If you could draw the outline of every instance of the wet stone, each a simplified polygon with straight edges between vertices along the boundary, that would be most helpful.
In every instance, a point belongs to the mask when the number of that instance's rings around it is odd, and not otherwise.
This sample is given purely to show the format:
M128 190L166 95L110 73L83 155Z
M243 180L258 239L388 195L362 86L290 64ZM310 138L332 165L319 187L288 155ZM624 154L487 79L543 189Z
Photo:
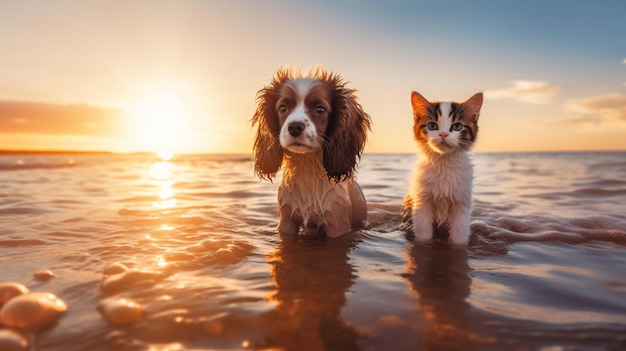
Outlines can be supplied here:
M130 270L119 274L109 276L104 278L101 284L101 289L105 294L110 295L127 290L138 285L147 285L152 284L165 278L166 274L159 272L136 270Z
M113 262L104 267L103 271L103 275L107 276L109 275L113 275L123 273L129 270L126 265L120 262Z
M17 296L22 295L29 292L28 288L23 285L19 283L9 282L0 283L0 307L6 303L11 299Z
M9 329L0 329L0 350L5 351L30 351L30 344L28 338L20 333L16 331Z
M0 323L6 326L21 329L25 329L33 331L39 331L53 324L67 309L66 304L54 294L45 292L35 292L21 295L9 300L0 310Z
M41 281L47 281L57 276L50 270L44 269L45 270L40 270L35 273L33 275L36 280Z
M98 304L97 309L108 322L115 325L127 325L136 323L141 320L143 307L138 303L126 298L110 298L104 300Z

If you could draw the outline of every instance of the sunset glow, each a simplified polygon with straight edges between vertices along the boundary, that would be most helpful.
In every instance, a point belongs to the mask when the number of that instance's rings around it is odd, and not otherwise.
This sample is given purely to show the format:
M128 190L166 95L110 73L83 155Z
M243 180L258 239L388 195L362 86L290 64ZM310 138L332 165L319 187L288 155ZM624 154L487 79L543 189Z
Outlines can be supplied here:
M267 85L278 68L289 66L306 70L319 66L341 75L357 95L366 112L372 117L372 130L364 153L415 153L409 95L414 89L430 100L461 101L481 90L485 97L480 122L480 133L474 152L605 150L626 150L626 54L614 48L626 47L626 25L622 18L626 5L614 2L604 7L576 0L575 5L549 2L507 2L487 3L400 1L363 3L358 12L347 2L292 2L283 4L234 0L222 2L205 1L123 2L65 0L53 5L11 0L0 4L2 63L0 67L0 149L57 150L147 151L167 155L186 153L251 153L255 132L250 126L257 91ZM268 39L266 33L281 33L281 40ZM317 21L323 15L324 26L301 25ZM481 18L477 23L467 27L467 18ZM319 43L323 50L312 49L310 43Z
M132 112L131 129L131 138L138 149L155 152L163 159L168 159L171 154L179 152L189 147L192 139L192 134L188 127L188 123L191 113L189 109L181 100L178 96L171 92L163 92L140 103L136 110Z

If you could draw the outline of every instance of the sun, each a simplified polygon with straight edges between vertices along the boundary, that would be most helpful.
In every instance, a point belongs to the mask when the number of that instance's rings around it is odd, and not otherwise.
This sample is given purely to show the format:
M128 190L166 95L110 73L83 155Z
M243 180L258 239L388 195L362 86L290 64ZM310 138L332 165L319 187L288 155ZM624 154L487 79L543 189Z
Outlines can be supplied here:
M189 125L190 118L192 113L189 107L176 93L168 91L162 91L136 105L132 112L131 133L131 137L134 147L142 151L154 152L162 158L169 158L171 155L182 152L191 146L192 134Z

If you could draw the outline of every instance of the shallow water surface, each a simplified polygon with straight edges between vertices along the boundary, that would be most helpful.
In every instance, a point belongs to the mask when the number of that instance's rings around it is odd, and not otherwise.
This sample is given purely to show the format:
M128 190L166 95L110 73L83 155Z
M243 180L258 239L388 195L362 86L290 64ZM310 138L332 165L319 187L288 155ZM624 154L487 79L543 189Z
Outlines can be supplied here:
M53 292L67 304L69 310L48 330L29 334L34 350L438 350L626 350L626 153L561 153L553 154L474 154L475 180L472 237L468 248L451 247L440 243L412 244L400 228L400 209L415 155L364 155L357 174L369 203L368 217L371 227L333 240L314 236L282 236L277 235L276 183L262 182L255 177L250 156L186 155L163 161L147 155L0 155L0 282L20 282L33 291ZM125 325L112 325L96 309L103 300L123 297L142 305L141 321ZM113 263L122 263L129 271L112 279L102 271ZM48 281L35 280L33 274L49 268L56 276Z

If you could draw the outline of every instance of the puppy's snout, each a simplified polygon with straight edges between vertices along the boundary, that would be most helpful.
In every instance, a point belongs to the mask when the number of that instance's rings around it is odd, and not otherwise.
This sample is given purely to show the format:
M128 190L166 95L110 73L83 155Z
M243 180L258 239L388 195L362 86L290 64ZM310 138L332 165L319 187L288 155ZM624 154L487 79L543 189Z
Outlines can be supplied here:
M291 122L288 126L288 130L289 134L293 137L297 137L302 134L305 128L305 124L302 122Z

